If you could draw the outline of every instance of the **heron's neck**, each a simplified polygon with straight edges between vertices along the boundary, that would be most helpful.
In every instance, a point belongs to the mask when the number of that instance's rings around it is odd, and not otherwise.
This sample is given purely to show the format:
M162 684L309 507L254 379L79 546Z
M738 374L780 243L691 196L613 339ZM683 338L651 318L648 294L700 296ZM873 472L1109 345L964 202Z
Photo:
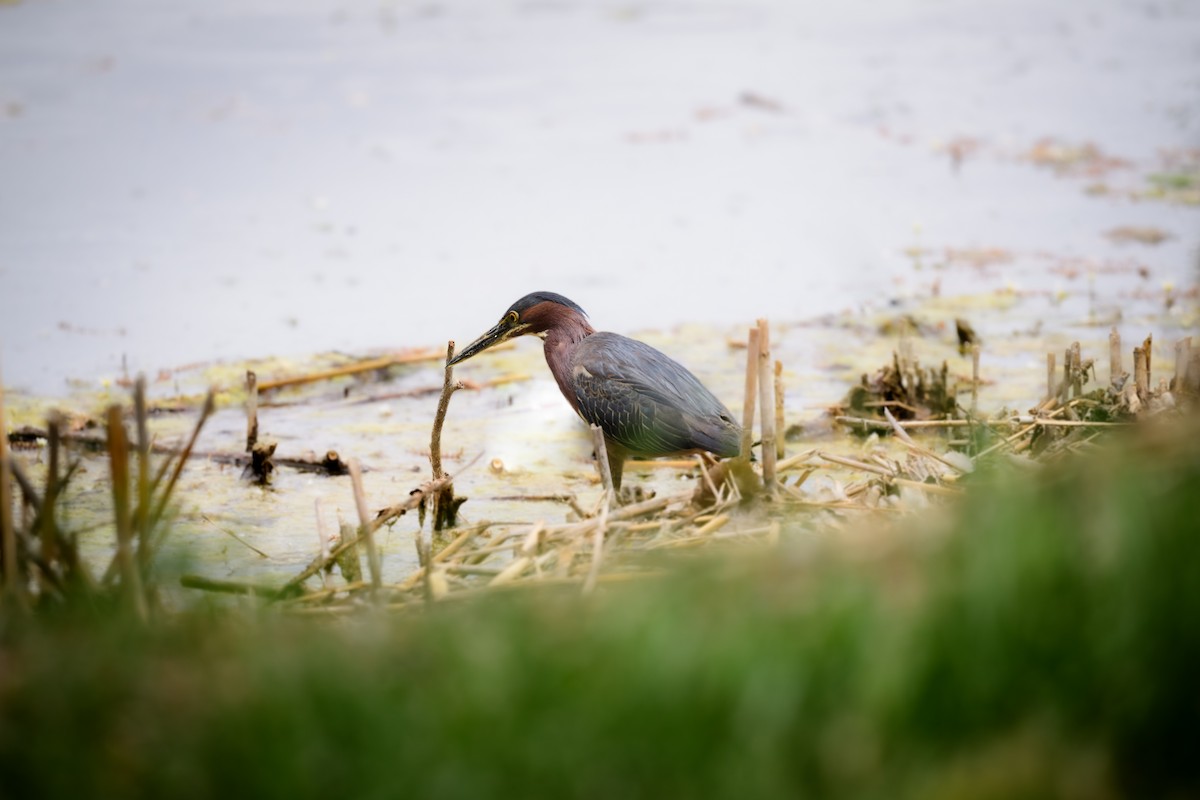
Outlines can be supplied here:
M585 318L572 318L562 320L546 333L544 339L544 352L547 363L561 391L578 413L578 408L572 381L572 355L577 345L585 338L595 332Z

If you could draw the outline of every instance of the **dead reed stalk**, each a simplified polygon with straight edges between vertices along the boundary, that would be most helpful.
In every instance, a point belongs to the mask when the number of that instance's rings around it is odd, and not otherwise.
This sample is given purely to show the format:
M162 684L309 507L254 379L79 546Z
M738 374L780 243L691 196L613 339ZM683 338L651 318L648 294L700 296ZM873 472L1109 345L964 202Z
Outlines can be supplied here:
M761 438L762 442L763 479L764 489L769 493L774 492L776 481L775 465L776 461L774 415L768 411L774 405L773 374L770 368L770 348L769 325L766 319L758 319L758 376Z
M749 328L747 343L747 359L745 381L741 450L740 455L748 460L750 458L753 441L753 427L757 394L759 354L759 328Z
M356 459L350 459L349 464L349 470L355 503L360 522L359 536L365 543L368 559L368 566L373 594L377 595L382 581L380 560L374 536L374 529L368 509L362 484L360 465Z
M1191 349L1192 337L1188 336L1176 342L1175 347L1175 373L1170 385L1172 391L1181 392L1185 390L1189 365L1191 358Z
M978 344L971 345L972 368L971 410L974 412L977 407L978 395L978 391L980 383L980 358L981 350Z
M782 372L783 366L781 360L775 360L774 365L774 402L776 445L776 460L783 460L786 455L786 444L784 432L785 426L784 399L784 387L782 379Z
M147 613L140 572L133 548L133 531L130 506L128 441L124 426L120 406L114 405L107 410L107 436L117 541L116 558L122 582L121 589L126 601L140 620L146 620Z
M6 594L10 593L18 597L22 594L19 575L16 534L12 513L12 472L9 461L7 419L6 415L3 377L0 373L0 556L3 560L4 589Z

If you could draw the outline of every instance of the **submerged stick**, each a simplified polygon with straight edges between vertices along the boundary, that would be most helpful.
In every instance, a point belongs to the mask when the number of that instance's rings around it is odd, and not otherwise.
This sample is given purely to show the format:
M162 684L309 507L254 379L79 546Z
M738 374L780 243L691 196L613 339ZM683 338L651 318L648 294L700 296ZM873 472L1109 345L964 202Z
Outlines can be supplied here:
M346 366L334 368L304 375L259 382L259 391L266 391L310 383L367 372L380 370L393 366L437 360L441 355L439 351L429 350L400 355L393 355L370 359Z

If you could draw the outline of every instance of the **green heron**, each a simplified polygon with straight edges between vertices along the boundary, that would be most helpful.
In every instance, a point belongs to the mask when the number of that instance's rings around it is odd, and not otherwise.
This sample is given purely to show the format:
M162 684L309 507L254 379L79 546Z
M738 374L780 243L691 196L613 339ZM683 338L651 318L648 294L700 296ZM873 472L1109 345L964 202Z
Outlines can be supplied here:
M688 370L652 346L614 333L594 331L581 307L565 297L551 292L533 292L515 302L494 326L450 361L453 366L497 344L520 335L535 334L543 339L547 364L565 398L584 421L602 428L614 489L620 489L624 461L630 455L655 457L704 452L726 457L738 455L742 429L725 406Z

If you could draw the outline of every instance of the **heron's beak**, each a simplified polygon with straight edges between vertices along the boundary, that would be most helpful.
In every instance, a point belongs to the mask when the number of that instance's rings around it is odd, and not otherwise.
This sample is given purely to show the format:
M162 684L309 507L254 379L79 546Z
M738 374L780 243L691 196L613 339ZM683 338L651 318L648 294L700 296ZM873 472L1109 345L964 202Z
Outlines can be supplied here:
M499 323L490 329L454 357L449 363L452 366L466 360L491 347L522 334L527 326L518 323L512 324L505 320Z

